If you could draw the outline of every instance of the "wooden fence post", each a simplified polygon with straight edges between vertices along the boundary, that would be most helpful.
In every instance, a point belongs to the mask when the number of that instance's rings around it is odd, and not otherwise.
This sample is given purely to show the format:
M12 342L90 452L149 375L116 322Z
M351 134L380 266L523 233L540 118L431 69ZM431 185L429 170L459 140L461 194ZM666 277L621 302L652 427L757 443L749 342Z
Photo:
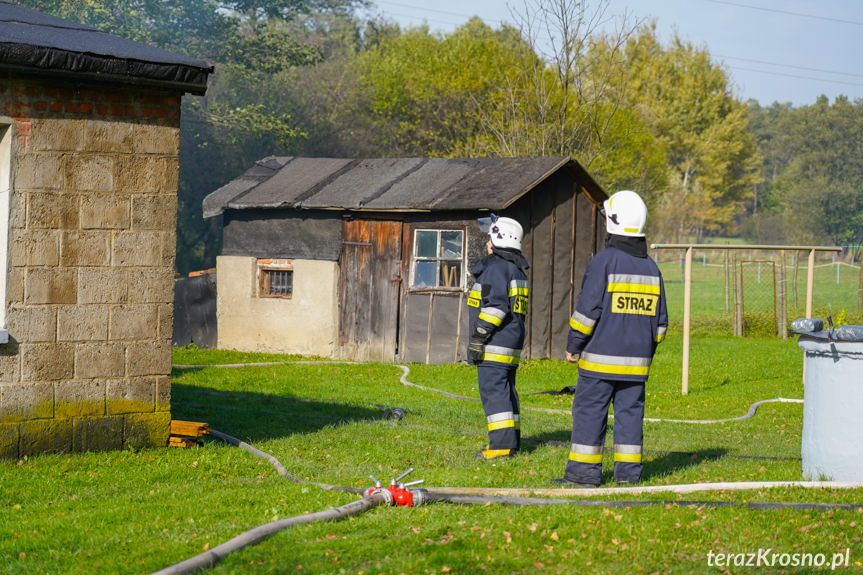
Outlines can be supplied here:
M814 281L815 250L814 248L810 250L808 261L807 280L806 311L804 316L807 318L812 318L812 312L813 297Z
M729 301L730 297L729 280L729 251L727 248L724 252L725 290L725 313L728 314L729 312Z
M795 310L799 310L798 289L798 276L800 253L796 251L793 256L794 263L793 286L794 306Z
M787 308L786 303L787 289L785 269L785 251L780 249L780 260L779 289L777 306L779 306L778 321L778 335L783 339L788 339L787 320Z
M686 250L686 254L684 272L684 308L683 331L683 355L682 378L682 395L688 394L689 364L690 328L691 304L691 278L692 256L693 247L689 246Z

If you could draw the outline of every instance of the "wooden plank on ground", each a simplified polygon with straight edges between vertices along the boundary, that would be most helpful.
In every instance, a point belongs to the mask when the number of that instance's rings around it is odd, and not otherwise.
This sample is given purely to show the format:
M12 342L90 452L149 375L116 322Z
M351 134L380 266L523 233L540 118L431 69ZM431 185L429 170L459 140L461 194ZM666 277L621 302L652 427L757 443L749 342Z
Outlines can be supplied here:
M176 420L171 420L170 433L171 435L192 437L199 437L203 435L209 434L210 430L207 423L195 422Z

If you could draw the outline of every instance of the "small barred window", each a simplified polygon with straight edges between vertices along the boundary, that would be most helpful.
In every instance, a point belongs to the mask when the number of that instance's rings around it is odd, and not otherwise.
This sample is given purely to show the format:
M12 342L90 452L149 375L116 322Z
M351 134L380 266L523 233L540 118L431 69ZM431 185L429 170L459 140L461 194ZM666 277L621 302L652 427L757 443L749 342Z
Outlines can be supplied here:
M263 259L258 261L258 296L262 298L291 298L293 293L293 268L291 260Z

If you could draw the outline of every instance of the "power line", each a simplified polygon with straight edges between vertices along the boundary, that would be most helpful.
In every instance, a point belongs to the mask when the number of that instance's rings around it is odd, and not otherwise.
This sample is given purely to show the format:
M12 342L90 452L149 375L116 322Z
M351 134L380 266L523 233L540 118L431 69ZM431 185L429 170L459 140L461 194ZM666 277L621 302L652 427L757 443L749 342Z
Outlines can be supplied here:
M724 0L703 0L707 2L749 9L795 16L813 19L840 23L859 26L863 26L863 22L847 20L843 19L789 11L779 9L767 8L746 4Z
M401 8L405 8L421 12L434 13L458 18L466 20L472 17L472 15L457 13L429 8L423 8L407 4L379 0L375 3ZM503 21L487 18L480 16L480 18L487 22L500 25ZM407 16L402 14L402 18Z
M458 22L435 19L434 18L422 17L422 20L425 22L457 27L463 22ZM385 16L404 19L409 21L417 19L417 16L413 15L392 12L386 11Z
M847 76L861 78L863 78L863 74L858 74L838 71L792 65L753 59L720 55L721 54L711 54L712 56L723 59L734 60L767 65L799 70L824 73Z
M863 83L859 83L847 82L839 80L834 80L797 75L771 71L763 70L734 66L728 66L731 68L737 70L759 73L760 74L767 74L791 78L838 84L849 86L855 86L862 87Z

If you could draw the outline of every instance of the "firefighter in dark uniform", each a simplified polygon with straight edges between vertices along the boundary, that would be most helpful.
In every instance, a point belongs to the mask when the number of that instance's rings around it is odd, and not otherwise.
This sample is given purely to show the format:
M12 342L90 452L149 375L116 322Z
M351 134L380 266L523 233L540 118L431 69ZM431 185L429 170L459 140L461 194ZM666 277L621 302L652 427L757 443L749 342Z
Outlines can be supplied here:
M578 378L572 410L573 422L570 453L563 478L552 480L557 483L593 487L600 484L609 405L614 404L613 442L614 446L614 479L622 484L639 482L642 471L642 457L645 384L657 344L664 339L668 322L663 280L656 263L648 256L644 229L647 219L647 207L635 191L619 191L604 202L607 230L606 247L591 260L584 275L581 293L571 320L566 352L567 361L578 363Z
M471 263L470 270L476 281L469 294L468 302L472 332L468 347L469 364L477 366L479 391L487 421L489 442L476 456L487 460L515 455L520 446L520 414L519 399L516 389L516 372L525 336L524 325L528 302L527 261L521 254L522 227L515 219L493 216L478 219L481 231L488 233L487 256Z

